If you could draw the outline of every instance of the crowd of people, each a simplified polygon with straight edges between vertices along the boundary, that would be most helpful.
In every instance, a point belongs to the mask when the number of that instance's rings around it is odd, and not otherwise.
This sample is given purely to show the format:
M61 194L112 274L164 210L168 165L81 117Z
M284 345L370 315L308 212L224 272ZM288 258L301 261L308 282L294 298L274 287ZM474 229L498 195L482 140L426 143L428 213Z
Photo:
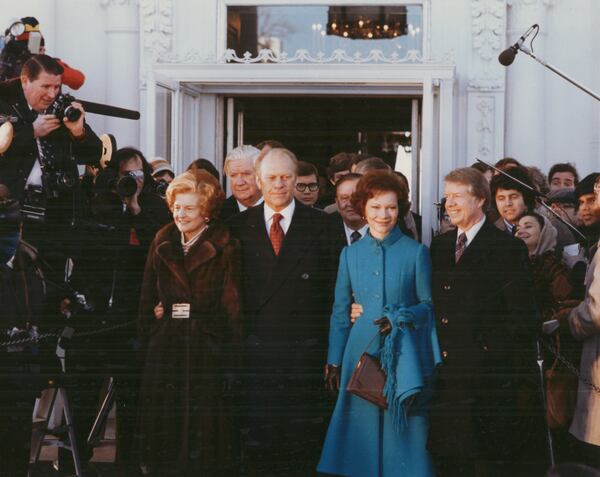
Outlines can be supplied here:
M51 377L68 384L79 454L86 465L94 450L86 441L106 377L114 379L117 423L117 464L122 475L377 476L456 476L545 475L552 436L558 465L576 463L589 476L600 466L600 369L600 268L596 251L600 233L600 173L580 179L573 164L555 164L547 175L508 157L490 167L481 163L451 171L444 179L439 228L430 246L420 243L422 220L411 208L408 179L377 157L342 152L331 158L325 175L275 140L237 147L226 155L223 171L233 193L226 199L220 173L208 159L197 159L179 176L163 158L148 161L140 150L128 147L116 150L105 168L100 168L101 142L85 121L85 111L74 121L45 114L61 88L62 66L50 56L38 55L25 62L19 77L0 84L0 114L18 115L12 145L0 158L0 319L7 338L34 337L38 331L68 324L78 330L107 328L102 338L74 339L67 351L66 373L61 373L41 342L0 349L3 389L0 400L0 475L27 475L31 414L36 396ZM538 366L538 339L554 350L560 337L560 352L580 370L571 393L577 399L549 429ZM385 376L379 387L357 388L361 366L375 362L362 376L369 381ZM70 453L61 448L57 467L64 476L72 472ZM547 368L563 365L546 349ZM76 164L89 166L81 178ZM136 324L114 330L111 324Z

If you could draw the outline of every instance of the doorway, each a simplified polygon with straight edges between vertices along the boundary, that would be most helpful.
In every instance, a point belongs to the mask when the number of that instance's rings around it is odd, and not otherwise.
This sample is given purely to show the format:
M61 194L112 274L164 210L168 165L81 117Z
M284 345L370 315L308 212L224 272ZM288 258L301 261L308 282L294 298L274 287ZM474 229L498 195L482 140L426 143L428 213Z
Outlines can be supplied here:
M411 192L411 203L419 204L419 132L418 121L421 99L412 97L337 96L333 97L319 96L225 96L225 125L224 151L241 144L257 144L268 139L278 141L295 153L298 159L316 165L320 172L324 173L331 157L340 152L356 153L365 156L378 156L395 170L401 171L409 180Z

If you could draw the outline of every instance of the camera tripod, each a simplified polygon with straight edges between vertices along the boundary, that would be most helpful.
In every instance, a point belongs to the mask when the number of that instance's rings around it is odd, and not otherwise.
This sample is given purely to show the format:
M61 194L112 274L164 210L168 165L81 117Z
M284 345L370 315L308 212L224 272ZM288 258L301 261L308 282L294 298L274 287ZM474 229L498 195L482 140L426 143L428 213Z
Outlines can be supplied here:
M83 477L82 469L73 420L67 389L61 379L48 381L52 391L52 397L46 414L43 420L33 424L32 443L33 464L38 463L45 436L50 435L57 437L56 446L64 448L71 452L75 469L75 477ZM63 331L58 341L56 352L57 356L61 362L63 375L65 372L65 350L62 344L74 335L74 328L66 327ZM50 427L50 421L59 396L62 401L62 415L61 422L64 417L64 425L60 425L56 427Z

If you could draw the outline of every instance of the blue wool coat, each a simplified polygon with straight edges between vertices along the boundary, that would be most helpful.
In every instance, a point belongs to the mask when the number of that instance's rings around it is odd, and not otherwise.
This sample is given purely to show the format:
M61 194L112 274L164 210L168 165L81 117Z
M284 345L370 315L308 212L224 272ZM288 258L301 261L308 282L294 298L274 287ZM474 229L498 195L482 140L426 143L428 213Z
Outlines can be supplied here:
M426 448L428 424L424 409L428 402L430 393L430 378L436 365L441 361L431 304L431 267L428 249L395 229L381 242L369 235L350 247L344 248L341 254L330 326L328 364L341 365L341 386L335 409L329 427L318 468L320 472L346 476L369 477L407 476L416 477L433 475L433 470ZM386 348L392 348L394 359L391 371L394 379L393 395L387 395L389 403L392 397L399 406L401 422L392 410L393 406L384 412L371 403L345 391L350 377L362 353L379 354L378 328L372 321L386 315L395 329L386 340ZM352 325L349 318L350 305L354 302L363 305L363 315ZM406 412L407 398L416 397Z

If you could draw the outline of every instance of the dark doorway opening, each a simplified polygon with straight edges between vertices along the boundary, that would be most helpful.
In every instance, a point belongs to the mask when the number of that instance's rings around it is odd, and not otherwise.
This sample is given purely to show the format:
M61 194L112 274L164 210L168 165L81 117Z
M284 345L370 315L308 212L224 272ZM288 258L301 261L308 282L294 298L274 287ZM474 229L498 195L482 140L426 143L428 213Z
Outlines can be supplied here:
M396 160L398 146L410 150L411 132L412 98L384 97L280 97L265 96L261 97L235 97L234 120L243 122L243 127L234 127L235 134L243 130L243 138L234 137L233 144L256 144L268 139L276 139L297 155L298 159L325 167L332 156L342 151L381 157L393 168Z

